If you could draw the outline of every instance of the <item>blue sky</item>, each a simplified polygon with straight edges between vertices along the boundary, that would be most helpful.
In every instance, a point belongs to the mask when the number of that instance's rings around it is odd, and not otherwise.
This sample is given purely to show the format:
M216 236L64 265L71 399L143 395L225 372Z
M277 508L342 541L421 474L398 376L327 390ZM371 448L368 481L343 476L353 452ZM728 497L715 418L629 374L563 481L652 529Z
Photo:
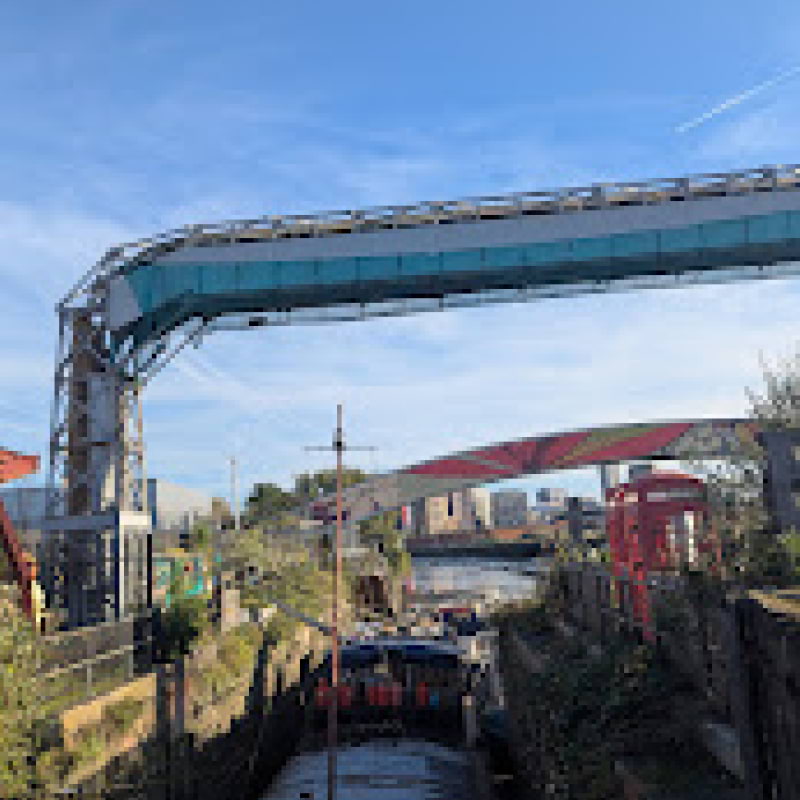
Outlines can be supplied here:
M109 245L181 224L242 216L431 199L798 161L800 75L794 75L800 8L793 2L593 2L353 2L228 2L47 1L33 5L1 4L0 19L0 444L45 455L55 340L54 303ZM227 491L226 456L237 452L246 484L261 478L288 482L293 473L325 464L325 455L305 453L303 446L328 442L336 402L344 401L352 440L379 447L359 460L367 469L385 469L484 442L605 422L742 413L745 385L758 385L758 354L782 355L795 348L798 282L777 281L502 306L373 322L218 335L161 374L145 399L150 474L220 493ZM565 474L532 482L592 491L594 475ZM730 100L729 106L682 133L679 128Z

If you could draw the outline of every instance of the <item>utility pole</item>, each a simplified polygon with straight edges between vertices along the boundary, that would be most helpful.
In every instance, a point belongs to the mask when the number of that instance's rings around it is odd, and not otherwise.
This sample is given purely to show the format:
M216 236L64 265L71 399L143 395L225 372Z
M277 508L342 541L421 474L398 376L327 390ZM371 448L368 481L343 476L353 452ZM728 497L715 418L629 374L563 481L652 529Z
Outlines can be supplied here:
M238 532L240 525L240 516L238 500L238 487L237 464L237 460L235 456L231 456L229 460L231 467L231 501L235 524L234 532Z
M331 447L308 447L307 450L332 450L336 452L336 506L335 553L332 596L331 601L331 692L328 708L328 755L327 796L328 800L336 800L338 719L338 702L340 674L340 645L338 624L342 559L343 500L342 495L343 473L343 454L345 450L375 450L369 447L347 447L344 440L342 404L337 404L337 423Z

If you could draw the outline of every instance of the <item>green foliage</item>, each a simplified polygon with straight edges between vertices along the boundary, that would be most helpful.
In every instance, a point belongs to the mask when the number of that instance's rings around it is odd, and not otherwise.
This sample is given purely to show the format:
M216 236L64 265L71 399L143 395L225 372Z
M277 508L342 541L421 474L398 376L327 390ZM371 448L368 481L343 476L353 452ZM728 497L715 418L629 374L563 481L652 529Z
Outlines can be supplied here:
M240 569L246 569L251 566L261 569L266 568L269 562L268 551L263 531L258 527L244 529L237 533L229 545L227 556L227 560L232 567Z
M332 494L336 492L337 476L335 468L297 475L295 481L294 494L300 502L306 503L317 498L322 495ZM344 489L362 482L368 478L367 474L358 469L344 467L343 472L342 484Z
M212 523L205 521L195 522L191 533L185 541L184 549L191 552L210 553L213 545L213 530Z
M267 482L255 484L247 501L245 517L250 524L272 520L279 520L289 512L293 511L298 504L298 498L296 494L285 490L276 484Z
M792 582L800 581L800 533L793 529L790 533L786 533L779 537L779 543L782 548L785 555Z
M218 655L221 662L233 673L238 674L251 665L254 654L246 639L237 635L231 635L223 638L218 647Z
M527 731L526 738L542 743L532 758L539 760L534 770L540 791L550 784L557 796L580 797L584 800L599 800L620 795L613 764L619 759L668 752L679 756L680 742L686 741L686 732L671 711L680 686L652 648L621 644L596 656L589 655L584 645L550 636L542 654L546 656L543 669L536 674L518 670L509 687L516 699L512 712ZM529 618L544 633L547 626L545 610L530 611Z
M39 688L39 677L37 667L41 652L40 643L32 626L15 606L0 601L0 784L5 792L3 796L26 800L34 795L36 785L57 781L66 772L68 761L62 750L56 728L51 717L54 705L59 706L60 698L43 702Z
M375 544L380 552L386 557L390 569L397 575L408 575L411 570L411 558L405 547L403 532L398 529L400 518L400 511L390 511L359 523L362 538L365 542Z
M159 661L172 661L188 653L192 644L209 626L207 603L206 599L199 597L189 597L177 596L175 600L170 607L161 613L157 646Z
M103 756L106 748L106 743L105 732L101 727L93 726L82 730L77 738L74 746L71 750L76 762L76 766L80 767L95 762Z
M127 731L131 727L134 722L140 718L144 709L144 700L131 697L120 700L115 703L107 705L103 710L103 721L115 734L121 734Z
M757 442L743 439L736 450L721 462L705 462L699 454L687 452L684 457L690 469L702 475L707 485L713 527L721 542L723 573L729 581L747 587L756 587L766 585L787 586L799 578L797 544L792 532L777 534L771 530L763 495L763 486L766 454ZM768 430L782 430L800 427L800 351L793 357L780 360L773 367L762 361L762 385L760 390L747 389L750 416Z

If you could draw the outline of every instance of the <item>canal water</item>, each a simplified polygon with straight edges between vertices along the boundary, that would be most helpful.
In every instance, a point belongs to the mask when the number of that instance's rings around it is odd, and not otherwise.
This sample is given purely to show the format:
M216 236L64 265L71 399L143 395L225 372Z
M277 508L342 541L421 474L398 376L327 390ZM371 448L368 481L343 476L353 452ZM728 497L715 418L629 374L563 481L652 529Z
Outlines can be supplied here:
M427 741L379 739L371 742L340 748L338 752L337 797L343 800L475 800L474 774L469 757L466 753ZM324 750L299 754L286 767L268 792L262 796L262 800L325 800L327 796L327 754Z
M477 800L475 763L469 753L429 741L384 738L341 747L338 752L337 797L341 800ZM540 581L549 568L549 559L501 559L443 556L419 556L412 559L413 579L409 601L419 608L437 609L446 606L473 606L483 614L499 603L529 598L534 594ZM327 755L324 750L298 753L286 766L262 800L322 800L327 797ZM487 663L499 706L504 703L493 651ZM498 797L514 796L499 793Z
M547 571L550 560L543 558L519 559L497 559L474 557L431 556L416 556L412 559L413 575L412 591L409 599L425 605L476 605L485 611L500 603L529 598L534 594L543 574Z

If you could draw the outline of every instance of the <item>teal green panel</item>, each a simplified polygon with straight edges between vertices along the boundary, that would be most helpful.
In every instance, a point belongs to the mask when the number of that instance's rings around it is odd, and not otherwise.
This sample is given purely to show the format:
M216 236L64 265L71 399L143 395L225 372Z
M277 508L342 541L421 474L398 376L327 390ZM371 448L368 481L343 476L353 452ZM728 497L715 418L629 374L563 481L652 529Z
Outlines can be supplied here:
M612 254L616 257L625 257L634 256L646 253L656 253L658 249L658 239L656 231L644 231L635 233L615 235L611 237L612 243Z
M381 257L362 257L358 259L358 267L361 280L392 280L397 278L400 274L400 270L397 256Z
M151 297L153 308L156 308L168 300L167 288L165 279L166 269L162 266L156 265L151 274Z
M438 253L412 253L400 255L400 269L401 275L426 275L439 274L440 270L440 257Z
M791 211L787 212L788 218L788 232L790 238L800 238L800 211Z
M162 269L149 265L138 266L131 274L129 274L126 278L137 300L140 307L144 313L151 311L154 307L153 299L154 277L156 271Z
M746 243L746 225L744 220L722 220L702 224L702 232L703 242L706 247L724 247L739 246Z
M280 284L280 262L240 262L238 266L238 285L239 291L259 291L277 288Z
M541 265L565 262L572 259L569 239L561 241L547 242L532 244L525 247L525 263L529 265Z
M517 268L525 265L526 261L526 250L522 247L493 247L484 249L484 262L486 268L495 269L500 269Z
M575 239L572 243L572 256L573 260L578 261L610 258L612 253L610 237Z
M318 269L317 280L321 283L342 283L355 281L358 277L357 261L354 257L347 259L326 259L318 262Z
M671 228L660 230L660 246L662 251L667 252L691 250L696 250L701 247L700 226L693 226L685 228Z
M163 293L162 298L165 300L174 299L183 295L199 293L199 266L192 264L178 263L160 267L163 272Z
M316 280L316 261L282 261L281 264L281 283L282 287L299 286L313 284Z
M469 271L478 270L483 268L483 251L479 249L447 252L442 252L442 271Z
M200 287L203 294L226 294L235 293L236 289L236 264L231 262L224 262L220 263L207 263L200 266Z
M786 212L781 212L774 214L752 217L747 220L748 234L748 241L752 243L757 243L781 240L788 238L788 218Z

